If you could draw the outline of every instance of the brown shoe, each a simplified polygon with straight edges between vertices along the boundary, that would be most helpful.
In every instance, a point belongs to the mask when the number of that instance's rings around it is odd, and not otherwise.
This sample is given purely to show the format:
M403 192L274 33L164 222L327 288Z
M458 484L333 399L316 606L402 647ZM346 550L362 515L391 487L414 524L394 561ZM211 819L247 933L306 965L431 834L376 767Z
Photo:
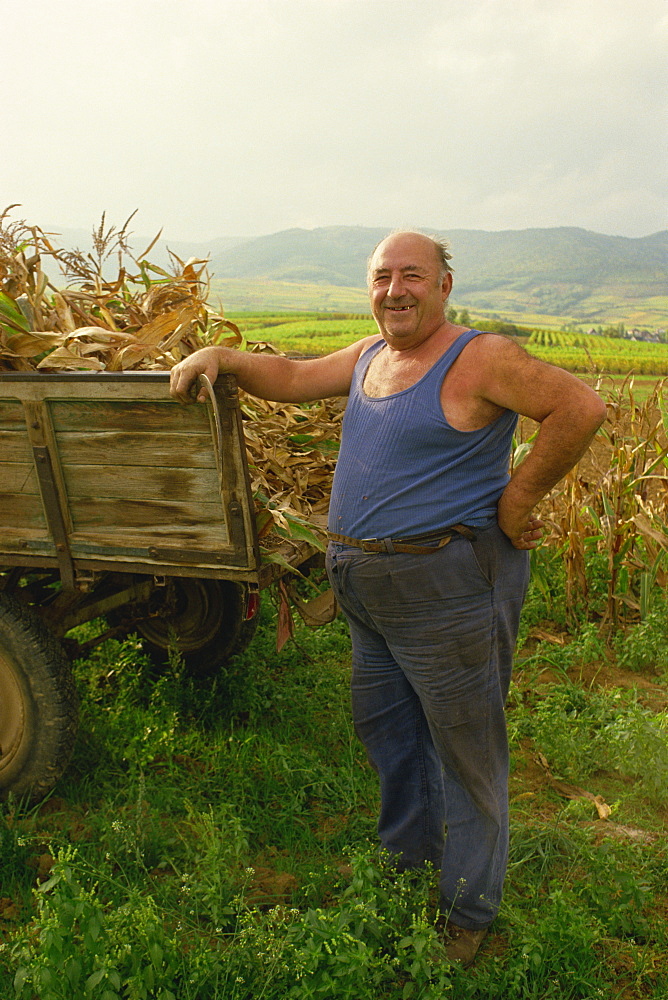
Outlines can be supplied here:
M446 955L450 961L459 963L464 968L468 968L474 961L480 946L487 933L487 928L473 930L461 927L448 920L443 933L443 938Z

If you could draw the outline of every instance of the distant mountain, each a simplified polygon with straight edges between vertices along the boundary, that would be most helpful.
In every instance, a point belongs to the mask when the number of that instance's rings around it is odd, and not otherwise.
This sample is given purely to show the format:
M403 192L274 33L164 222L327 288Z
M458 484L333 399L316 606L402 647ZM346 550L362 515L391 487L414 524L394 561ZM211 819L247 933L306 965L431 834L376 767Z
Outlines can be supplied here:
M454 273L453 304L501 315L524 315L570 317L581 322L604 323L622 318L626 323L665 327L668 315L668 229L643 238L608 236L573 227L500 231L456 230L435 233L448 240L452 250ZM306 282L359 288L364 286L367 257L375 244L387 234L386 228L328 227L311 230L292 229L237 243L212 256L210 270L217 278L254 281Z
M456 286L462 294L509 284L541 282L595 285L611 280L663 289L662 295L668 290L668 230L638 239L602 235L573 227L492 232L473 230L431 231L447 240L451 245ZM353 227L326 227L312 230L292 229L248 240L224 249L212 257L210 269L219 278L267 278L273 280L323 282L358 287L365 285L366 260L373 246L388 233L388 229Z
M291 229L249 240L214 256L211 261L210 270L218 278L266 278L272 280L318 283L364 288L367 258L376 243L388 233L386 228L342 227L317 228L312 230Z
M651 308L642 315L666 316L668 289L668 229L639 239L609 236L574 227L495 231L457 229L447 232L424 229L448 240L453 254L454 280L453 303L487 311L573 316L593 321L615 312L615 305L642 301ZM181 258L201 257L210 258L209 271L217 279L234 279L251 283L282 282L364 288L367 257L375 244L389 232L384 228L335 226L312 229L291 229L255 238L220 238L206 243L159 240L149 259L164 266L169 263L168 247ZM88 249L91 237L79 230L61 230L60 244ZM138 254L148 246L151 238L133 237L132 244Z

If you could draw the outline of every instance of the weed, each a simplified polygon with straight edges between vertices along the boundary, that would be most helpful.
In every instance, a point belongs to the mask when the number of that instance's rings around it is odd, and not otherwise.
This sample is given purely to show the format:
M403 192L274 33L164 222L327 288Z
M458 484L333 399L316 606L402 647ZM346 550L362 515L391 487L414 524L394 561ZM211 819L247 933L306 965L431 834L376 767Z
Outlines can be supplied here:
M548 641L537 644L534 654L520 660L519 665L524 672L528 668L539 669L555 669L562 672L565 679L572 666L579 664L586 664L607 659L607 649L605 641L600 636L598 626L594 623L588 622L581 625L570 641L560 646Z
M15 820L17 815L12 804L1 806L0 817L0 897L9 897L16 888L22 893L28 888L33 877L27 864L31 851L29 843L21 823Z
M640 704L635 693L621 690L605 691L588 691L573 683L567 682L551 686L532 708L520 705L514 708L513 737L529 736L547 759L555 776L574 781L601 769L609 769L639 780L649 794L665 801L668 797L668 713L654 713Z
M576 849L569 831L558 824L530 824L513 822L511 829L509 871L513 872L516 887L520 887L523 894L537 899L542 895L548 882L553 879L557 870L563 873L572 871Z
M416 885L415 876L388 871L368 853L351 856L352 877L334 905L298 911L273 910L263 918L252 912L241 922L227 974L231 997L288 997L300 1000L331 998L346 1000L373 1000L392 995L399 980L402 997L438 998L452 992L452 976L436 934L433 919L426 915L426 887L431 873L423 872Z
M564 598L565 590L565 574L559 550L545 546L541 546L531 552L531 577L528 593L523 607L517 645L518 650L523 647L532 628L548 619L555 620L565 627L566 623Z
M121 996L130 996L139 1000L177 1000L171 988L182 971L182 953L175 936L167 931L151 898L137 892L130 893L122 905L112 908L105 901L102 894L109 879L103 872L85 872L74 849L59 851L50 879L39 888L37 905L39 930L36 935L27 933L19 938L12 950L19 964L14 977L14 987L17 1000L26 1000L36 994L43 1000L77 1000L89 997L95 1000L120 1000ZM97 883L91 880L93 874L97 875Z
M219 933L234 923L238 912L238 880L248 848L248 837L241 820L227 804L220 803L215 815L212 806L205 812L197 812L187 803L187 821L180 830L184 856L188 869L181 872L181 905L192 921L207 921Z
M578 905L575 899L559 885L550 885L547 897L540 909L533 909L533 920L524 922L514 935L511 944L512 952L516 957L512 979L512 996L524 998L557 998L565 1000L595 996L601 984L601 970L596 951L602 936L602 927L586 906Z
M644 619L629 628L625 633L617 635L614 643L618 663L628 670L659 675L668 672L668 607L664 597L660 600L655 599L655 607Z

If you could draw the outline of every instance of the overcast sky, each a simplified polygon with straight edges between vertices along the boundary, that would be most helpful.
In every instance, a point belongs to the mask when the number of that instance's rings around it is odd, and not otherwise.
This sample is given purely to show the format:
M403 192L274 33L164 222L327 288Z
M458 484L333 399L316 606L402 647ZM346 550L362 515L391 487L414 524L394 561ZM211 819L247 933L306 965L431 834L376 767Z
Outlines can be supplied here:
M118 225L136 208L133 231L151 236L162 226L167 240L208 240L220 236L254 236L289 228L340 225L505 229L574 225L608 234L642 236L667 228L668 2L663 0L317 0L2 0L0 201L23 205L12 215L40 225L92 228L103 211Z

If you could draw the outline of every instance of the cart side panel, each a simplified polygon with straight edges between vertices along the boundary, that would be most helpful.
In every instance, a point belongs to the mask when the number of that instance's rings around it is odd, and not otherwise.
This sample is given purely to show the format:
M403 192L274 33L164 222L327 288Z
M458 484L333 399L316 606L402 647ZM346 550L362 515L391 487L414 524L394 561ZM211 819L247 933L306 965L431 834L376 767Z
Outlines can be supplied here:
M205 575L224 576L224 568L257 572L258 556L245 463L245 452L237 415L236 397L226 385L215 391L219 412L213 417L211 405L182 406L169 398L166 380L104 376L83 379L64 375L56 379L28 379L11 384L17 397L0 399L0 434L16 436L10 439L12 463L0 456L0 494L8 498L2 523L14 525L22 547L51 556L64 546L53 546L54 503L66 536L65 543L74 566L126 565L160 573L200 570ZM7 397L9 391L0 375L0 393ZM1 538L0 551L16 551ZM43 461L47 451L48 476L37 462Z
M71 550L74 558L96 552L111 558L144 555L179 551L194 558L225 554L232 563L238 561L238 553L233 553L224 501L220 488L206 407L182 407L172 401L96 400L54 400L50 402L51 419L63 470L72 525ZM179 444L172 448L176 436Z

